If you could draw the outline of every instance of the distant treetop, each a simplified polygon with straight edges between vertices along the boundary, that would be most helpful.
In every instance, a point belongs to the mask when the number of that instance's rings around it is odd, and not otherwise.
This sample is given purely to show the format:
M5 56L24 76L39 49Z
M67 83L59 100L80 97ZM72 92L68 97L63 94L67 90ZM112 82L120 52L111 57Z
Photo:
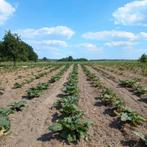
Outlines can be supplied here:
M38 56L37 53L35 53L32 47L25 42L21 40L21 38L16 34L11 33L11 31L7 31L9 32L6 32L4 36L2 41L0 41L0 60L3 61L13 61L14 65L16 64L16 61L36 61L38 60Z

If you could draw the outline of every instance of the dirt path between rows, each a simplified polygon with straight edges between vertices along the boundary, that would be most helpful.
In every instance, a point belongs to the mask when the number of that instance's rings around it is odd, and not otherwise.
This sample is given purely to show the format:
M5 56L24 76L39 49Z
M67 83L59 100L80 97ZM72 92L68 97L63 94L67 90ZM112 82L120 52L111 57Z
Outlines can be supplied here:
M77 144L71 144L69 145L58 140L52 134L47 131L38 139L43 140L42 147L135 147L133 143L135 142L130 142L130 138L126 133L125 137L122 132L119 130L118 125L116 122L116 118L111 117L110 115L106 114L106 111L109 110L94 98L99 96L100 92L94 88L90 86L90 83L86 80L86 76L85 75L81 69L81 67L79 67L79 75L78 73L79 78L78 87L79 85L80 94L79 109L84 111L84 119L92 121L93 123L89 130L89 140L87 141L82 140ZM47 125L47 121L51 126L52 122L51 118L55 118L52 116L56 116L57 110L53 109L52 112L54 111L54 113L51 113L46 121Z
M104 75L100 72L98 72L92 68L90 67L88 67L91 71L97 75L104 84L107 87L112 89L118 96L119 97L123 99L126 105L127 106L133 109L142 115L146 118L147 118L147 104L143 102L140 101L140 98L132 94L126 89L119 86L118 87L118 83L114 82L113 80L109 79Z
M47 118L48 118L49 108L52 107L53 103L55 102L57 98L57 94L59 94L63 85L67 79L68 76L70 71L71 71L71 66L61 79L54 84L50 86L48 90L44 92L44 93L41 97L28 101L28 104L26 108L21 112L10 116L11 124L11 129L12 133L8 136L6 136L4 140L0 143L0 147L41 147L43 146L43 142L38 139L44 134L44 130L47 130L45 123Z
M147 79L146 75L144 75L140 73L137 72L137 68L135 73L135 70L134 72L130 70L126 70L118 69L115 67L108 66L110 67L106 66L102 65L103 66L98 65L97 67L102 68L100 69L105 69L106 70L114 73L118 75L122 75L127 77L134 78L134 79L137 78L138 80L138 78L142 80L142 82L147 84Z
M108 76L111 76L113 80L117 80L118 81L120 79L124 80L129 79L139 79L139 83L140 82L142 86L146 87L147 85L147 77L140 75L136 75L136 73L133 74L128 72L123 71L119 71L121 72L121 74L117 74L119 73L112 71L114 72L110 71L111 70L107 67L97 66L95 67L104 73Z
M33 74L36 73L37 73L41 70L43 70L43 68L36 67L38 68L29 68L23 69L19 71L12 72L3 74L0 75L1 87L5 89L4 93L5 91L6 93L7 89L8 89L12 88L15 82L19 82L23 80L27 77L28 77Z
M23 97L21 96L26 96L26 90L28 90L30 88L35 86L39 83L46 82L50 79L52 75L57 74L55 73L59 72L60 69L58 69L56 70L49 73L47 73L49 74L45 76L40 78L41 79L36 79L32 82L23 86L22 88L15 89L11 89L7 91L7 92L0 96L0 107L5 107L12 102L16 100L19 100Z
M80 144L79 147L119 147L124 146L126 145L122 145L122 143L125 139L123 135L118 128L115 128L112 126L111 125L115 118L111 117L107 114L104 114L105 110L106 112L106 107L96 100L94 99L100 95L99 91L94 88L90 86L90 84L86 79L86 77L80 67L79 74L79 80L80 96L80 100L79 105L81 109L82 110L83 110L85 114L85 118L88 119L93 122L93 124L91 128L89 129L90 137L90 141L83 143L85 144Z

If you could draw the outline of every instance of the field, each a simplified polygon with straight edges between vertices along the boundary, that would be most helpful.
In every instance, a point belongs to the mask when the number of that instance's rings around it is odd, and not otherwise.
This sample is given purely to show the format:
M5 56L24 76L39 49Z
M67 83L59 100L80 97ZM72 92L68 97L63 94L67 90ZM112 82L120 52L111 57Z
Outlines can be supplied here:
M94 62L48 62L26 63L19 63L15 68L9 63L1 63L0 66L0 142L0 147L81 147L143 147L147 145L147 88L147 64L134 61L112 61Z

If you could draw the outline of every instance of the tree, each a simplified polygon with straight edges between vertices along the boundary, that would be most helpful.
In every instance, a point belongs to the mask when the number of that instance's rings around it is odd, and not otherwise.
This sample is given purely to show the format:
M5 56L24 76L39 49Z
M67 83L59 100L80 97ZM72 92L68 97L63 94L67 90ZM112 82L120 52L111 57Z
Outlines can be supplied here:
M3 44L4 43L0 42L0 60L2 60L3 56Z
M142 62L147 62L147 55L145 54L144 54L140 57L139 61Z
M48 61L48 60L45 56L44 58L43 56L42 61Z
M16 60L19 58L20 54L19 45L20 47L20 39L18 35L17 34L13 34L9 31L7 32L6 33L3 39L4 41L3 40L3 45L4 49L3 47L3 52L2 52L4 56L8 58L8 59L12 59L15 67L16 63Z
M2 42L0 42L0 58L4 60L13 60L14 65L15 67L16 63L17 60L22 61L36 61L38 60L38 56L34 51L32 47L20 39L20 38L17 34L13 34L9 31L5 33L4 37Z
M68 61L73 61L73 57L71 56L69 56L68 59Z
M28 58L30 61L35 61L35 63L38 59L38 55L34 52L32 47L30 46L28 46L29 55Z

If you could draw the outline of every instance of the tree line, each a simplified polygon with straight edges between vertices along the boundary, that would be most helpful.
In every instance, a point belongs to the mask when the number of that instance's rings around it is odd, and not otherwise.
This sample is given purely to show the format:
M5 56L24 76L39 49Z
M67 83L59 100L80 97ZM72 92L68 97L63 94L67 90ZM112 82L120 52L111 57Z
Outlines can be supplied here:
M7 31L4 36L2 40L1 42L0 40L0 61L13 61L14 65L16 65L16 62L19 61L25 61L23 62L30 61L35 61L35 63L38 59L38 57L37 53L35 53L32 47L33 46L31 46L25 42L21 40L21 38L16 34L11 33L11 31Z
M58 60L58 61L62 61L66 62L67 60L67 62L72 61L87 61L89 60L85 58L81 58L75 59L71 56L64 58Z

